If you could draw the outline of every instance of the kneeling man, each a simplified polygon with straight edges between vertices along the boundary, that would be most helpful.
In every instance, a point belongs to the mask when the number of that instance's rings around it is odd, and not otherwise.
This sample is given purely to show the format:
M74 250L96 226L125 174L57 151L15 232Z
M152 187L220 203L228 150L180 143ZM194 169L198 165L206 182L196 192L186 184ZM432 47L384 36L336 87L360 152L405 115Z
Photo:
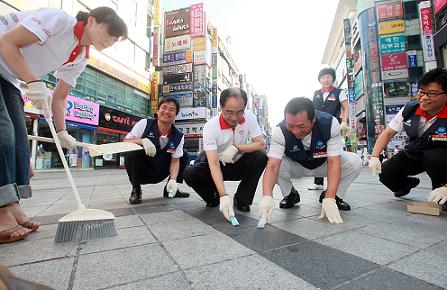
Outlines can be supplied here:
M327 177L328 184L326 189L321 196L322 208L320 218L327 217L331 223L343 223L339 210L350 210L349 206L341 199L351 183L357 178L361 170L361 161L357 154L342 151L343 143L339 121L327 112L315 111L312 101L304 97L297 97L289 101L284 110L284 119L273 131L268 163L263 178L263 196L259 205L259 214L267 223L274 207L272 192L276 181L284 197L280 204L281 208L290 208L300 201L299 193L292 186L292 178L300 178L304 176L315 177Z
M172 97L164 97L160 99L157 113L158 117L143 119L136 123L131 131L124 140L126 142L133 142L143 146L144 150L129 152L125 158L125 167L133 188L131 194L129 201L132 204L138 204L142 202L142 195L141 184L155 184L160 182L169 176L167 184L164 188L163 196L167 198L170 194L174 197L189 197L189 194L179 191L177 183L183 183L183 172L188 163L188 157L187 152L183 150L184 138L183 134L173 125L175 119L180 110L179 104L176 98Z

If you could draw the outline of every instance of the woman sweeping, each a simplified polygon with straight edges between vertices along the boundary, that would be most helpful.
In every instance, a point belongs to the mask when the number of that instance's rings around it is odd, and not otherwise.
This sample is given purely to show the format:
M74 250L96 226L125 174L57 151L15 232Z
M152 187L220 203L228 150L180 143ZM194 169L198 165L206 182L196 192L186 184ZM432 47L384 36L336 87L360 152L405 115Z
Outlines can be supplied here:
M123 20L109 7L99 7L88 12L79 12L75 18L62 10L45 8L33 11L18 12L0 16L0 210L0 243L12 242L25 238L29 233L38 229L40 225L37 221L30 221L19 205L20 196L29 196L29 146L21 93L19 89L21 80L27 84L26 94L36 108L46 117L53 115L58 136L63 147L74 148L75 139L67 133L65 125L65 101L70 89L75 86L77 78L86 67L90 44L100 51L111 46L117 41L127 37L127 27ZM41 77L53 71L58 81L51 97Z

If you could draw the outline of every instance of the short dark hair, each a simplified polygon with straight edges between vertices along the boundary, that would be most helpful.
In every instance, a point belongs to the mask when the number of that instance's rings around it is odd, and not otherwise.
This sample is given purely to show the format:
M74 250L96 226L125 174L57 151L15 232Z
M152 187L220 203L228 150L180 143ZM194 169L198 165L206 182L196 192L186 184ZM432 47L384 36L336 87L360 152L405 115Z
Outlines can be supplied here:
M284 111L284 118L287 112L288 113L294 115L295 115L300 112L305 111L307 112L308 119L312 121L314 119L315 115L315 109L314 104L309 98L303 97L295 97L290 100L286 105Z
M228 88L222 91L220 95L220 100L219 100L221 108L222 106L223 108L226 102L229 97L240 97L243 99L245 106L247 105L247 101L248 101L246 92L245 91L241 89L236 87L231 87L233 88Z
M158 107L165 103L172 102L175 104L176 110L176 114L177 116L180 110L180 105L178 99L172 96L164 96L159 99ZM158 112L158 109L157 110Z
M123 20L117 14L114 10L108 7L99 7L91 10L90 12L80 11L77 13L76 18L78 21L82 21L86 24L89 16L93 17L98 24L103 23L108 24L108 34L111 36L126 39L128 35L128 31L127 26Z
M430 83L435 82L441 85L443 90L447 92L447 70L446 70L442 68L435 68L425 73L420 79L418 83L418 89L429 84Z
M335 81L336 79L336 74L334 69L329 67L328 68L324 68L321 70L320 71L318 75L318 81L320 82L321 77L325 75L330 75L332 76L332 80Z

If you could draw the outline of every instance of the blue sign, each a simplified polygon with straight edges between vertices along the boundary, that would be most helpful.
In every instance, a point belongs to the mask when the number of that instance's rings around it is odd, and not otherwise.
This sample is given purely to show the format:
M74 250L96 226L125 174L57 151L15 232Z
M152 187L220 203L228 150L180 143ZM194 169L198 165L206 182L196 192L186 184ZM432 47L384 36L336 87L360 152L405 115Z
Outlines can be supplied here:
M417 55L415 54L409 54L408 57L408 66L409 68L416 67L417 67Z
M166 94L163 96L172 96L174 97L179 101L180 107L192 107L193 105L193 94L191 93L176 93L174 94Z

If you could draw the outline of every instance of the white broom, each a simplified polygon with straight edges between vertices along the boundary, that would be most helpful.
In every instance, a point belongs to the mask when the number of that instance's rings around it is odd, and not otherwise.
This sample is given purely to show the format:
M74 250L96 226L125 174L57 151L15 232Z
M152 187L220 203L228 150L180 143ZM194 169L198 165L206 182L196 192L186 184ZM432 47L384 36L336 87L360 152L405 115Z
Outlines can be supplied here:
M81 200L76 186L72 176L60 144L60 142L53 124L52 117L45 118L46 119L57 148L59 155L68 178L71 186L78 206L77 210L59 219L58 226L55 238L55 242L75 241L83 241L96 238L116 236L117 234L114 222L115 216L110 212L94 209L86 209Z

